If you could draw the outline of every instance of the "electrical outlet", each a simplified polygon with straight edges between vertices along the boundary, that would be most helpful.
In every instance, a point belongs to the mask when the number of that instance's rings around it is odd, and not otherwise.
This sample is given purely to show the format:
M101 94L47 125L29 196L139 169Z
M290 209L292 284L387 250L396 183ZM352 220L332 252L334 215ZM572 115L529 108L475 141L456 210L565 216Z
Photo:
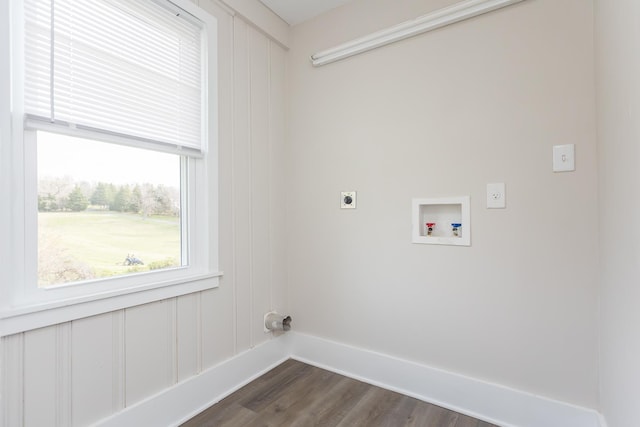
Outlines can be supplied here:
M341 205L341 209L355 209L356 207L356 192L354 191L349 191L345 192L341 192L341 202L340 200Z
M506 208L506 202L505 183L488 183L487 186L487 209Z

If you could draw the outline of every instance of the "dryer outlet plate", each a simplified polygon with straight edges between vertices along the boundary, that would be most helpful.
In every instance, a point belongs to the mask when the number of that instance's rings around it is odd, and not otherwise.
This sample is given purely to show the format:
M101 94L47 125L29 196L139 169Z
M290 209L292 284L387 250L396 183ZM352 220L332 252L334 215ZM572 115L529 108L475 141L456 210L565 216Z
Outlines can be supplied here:
M347 191L345 192L341 192L341 197L340 201L341 205L340 204L341 209L355 209L356 207L356 192L354 191Z

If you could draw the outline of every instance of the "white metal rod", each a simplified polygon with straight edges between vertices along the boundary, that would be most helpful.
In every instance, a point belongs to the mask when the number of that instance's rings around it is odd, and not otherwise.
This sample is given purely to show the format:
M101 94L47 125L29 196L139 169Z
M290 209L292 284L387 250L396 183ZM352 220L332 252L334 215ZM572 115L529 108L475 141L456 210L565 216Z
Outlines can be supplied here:
M388 28L317 53L311 56L313 66L320 66L352 56L414 36L423 33L455 23L514 4L525 0L467 0L402 23Z

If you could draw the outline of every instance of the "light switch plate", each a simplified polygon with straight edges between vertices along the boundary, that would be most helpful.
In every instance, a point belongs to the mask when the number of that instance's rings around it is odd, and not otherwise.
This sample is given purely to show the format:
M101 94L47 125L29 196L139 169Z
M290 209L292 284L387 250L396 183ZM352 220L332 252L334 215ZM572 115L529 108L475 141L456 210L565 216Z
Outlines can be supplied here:
M553 172L562 172L575 171L575 144L567 144L565 145L559 145L553 146Z
M506 200L505 183L487 183L487 209L506 208Z
M346 192L341 192L341 209L355 209L356 207L356 192L354 191L348 191Z

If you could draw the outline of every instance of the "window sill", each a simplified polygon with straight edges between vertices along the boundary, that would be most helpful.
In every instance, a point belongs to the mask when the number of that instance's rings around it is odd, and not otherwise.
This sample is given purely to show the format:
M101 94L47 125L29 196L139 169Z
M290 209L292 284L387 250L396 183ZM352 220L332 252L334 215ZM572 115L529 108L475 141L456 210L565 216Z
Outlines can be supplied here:
M134 306L219 287L219 278L223 275L222 271L164 282L116 291L90 295L61 301L16 307L0 312L0 337L87 317Z

